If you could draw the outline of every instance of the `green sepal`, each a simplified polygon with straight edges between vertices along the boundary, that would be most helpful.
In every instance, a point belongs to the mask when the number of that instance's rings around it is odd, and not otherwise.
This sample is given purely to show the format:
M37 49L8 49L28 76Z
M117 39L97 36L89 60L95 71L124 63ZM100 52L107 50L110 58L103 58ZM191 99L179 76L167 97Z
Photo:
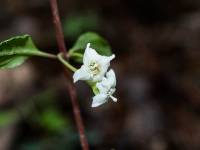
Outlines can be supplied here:
M96 82L88 81L86 81L88 85L92 88L92 90L95 95L99 94L99 91L97 87L96 86Z

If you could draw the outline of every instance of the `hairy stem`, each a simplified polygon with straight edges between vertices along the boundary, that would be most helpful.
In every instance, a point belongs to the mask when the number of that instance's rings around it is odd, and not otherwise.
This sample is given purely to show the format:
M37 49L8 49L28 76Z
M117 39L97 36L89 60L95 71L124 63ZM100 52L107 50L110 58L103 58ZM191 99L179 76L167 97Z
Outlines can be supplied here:
M89 150L88 142L86 136L85 137L84 125L81 117L79 105L77 99L77 95L75 87L73 83L70 75L67 69L65 69L66 77L68 81L68 89L72 104L74 114L76 123L79 132L80 142L81 140L81 145L83 150ZM64 40L64 37L62 29L59 15L58 11L57 0L50 0L51 8L53 16L53 20L55 28L57 41L59 48L60 53L63 53L66 58L69 58L69 54L67 52Z

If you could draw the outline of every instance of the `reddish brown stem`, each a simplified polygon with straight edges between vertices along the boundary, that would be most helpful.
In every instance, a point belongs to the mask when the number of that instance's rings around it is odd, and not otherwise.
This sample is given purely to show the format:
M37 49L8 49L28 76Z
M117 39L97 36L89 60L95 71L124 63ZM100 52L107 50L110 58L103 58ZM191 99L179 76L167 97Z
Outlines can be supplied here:
M82 150L89 150L89 147L87 139L84 133L84 128L83 121L80 114L79 103L77 101L77 94L74 84L73 85L72 80L68 80L71 78L71 76L67 69L65 72L66 74L66 78L67 76L68 81L67 84L69 93L73 108L73 114L74 112L76 122L79 132L80 139L82 148L84 149Z
M64 36L61 23L59 14L58 9L57 0L50 0L52 13L53 17L53 21L55 28L56 37L58 45L60 52L64 53L67 58L68 58L68 54L66 48L65 42L64 40Z
M77 95L76 90L71 78L69 71L65 69L66 77L67 77L68 85L67 83L68 90L70 97L72 103L73 111L75 118L76 123L79 133L81 144L83 150L89 150L88 142L86 136L85 137L84 126L83 121L81 116L80 111L79 105L77 99ZM64 35L62 29L62 28L58 11L57 0L50 0L52 13L53 15L53 20L55 28L57 41L59 48L59 50L62 54L63 52L68 59L68 55L69 56L67 52L64 40Z

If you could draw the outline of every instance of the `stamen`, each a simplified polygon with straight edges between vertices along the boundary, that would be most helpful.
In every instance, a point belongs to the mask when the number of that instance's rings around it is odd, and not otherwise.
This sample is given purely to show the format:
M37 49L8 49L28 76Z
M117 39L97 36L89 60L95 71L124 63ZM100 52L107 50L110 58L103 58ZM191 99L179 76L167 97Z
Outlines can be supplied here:
M115 102L117 102L117 98L113 97L115 96L110 95L110 98Z
M89 66L91 72L93 76L97 75L100 71L99 66L96 62L91 62Z

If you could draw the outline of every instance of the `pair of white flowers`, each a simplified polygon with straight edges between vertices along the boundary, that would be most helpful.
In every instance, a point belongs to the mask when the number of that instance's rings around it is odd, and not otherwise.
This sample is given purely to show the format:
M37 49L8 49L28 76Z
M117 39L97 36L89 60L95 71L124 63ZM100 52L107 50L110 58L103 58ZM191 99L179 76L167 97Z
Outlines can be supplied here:
M110 61L115 58L115 57L114 53L112 56L103 56L98 54L94 48L93 50L90 46L90 43L88 43L86 47L85 52L83 56L83 64L80 69L79 69L75 72L73 76L74 82L76 82L79 80L83 80L90 81L96 83L96 87L98 90L98 94L96 94L93 98L92 107L96 107L101 105L108 101L109 97L110 98L115 102L117 101L117 97L116 99L113 95L116 89L116 77L114 72L112 68L108 71L107 71L110 65Z

